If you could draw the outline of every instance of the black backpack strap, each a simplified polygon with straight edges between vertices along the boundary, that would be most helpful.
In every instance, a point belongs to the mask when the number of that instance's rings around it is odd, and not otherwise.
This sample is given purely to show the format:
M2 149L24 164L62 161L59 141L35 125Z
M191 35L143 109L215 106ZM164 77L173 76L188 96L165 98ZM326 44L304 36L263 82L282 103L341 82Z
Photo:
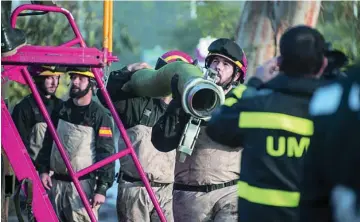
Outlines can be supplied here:
M149 98L146 105L143 110L141 115L139 124L149 126L151 126L155 123L151 123L151 115L153 111L154 106L153 101L153 99Z
M20 195L21 187L24 186L27 192L27 195L25 208L27 212L28 221L31 222L36 222L32 209L33 191L33 184L31 180L29 179L23 179L16 189L14 196L14 201L16 214L18 218L19 222L23 222L25 221L21 213L20 199Z
M25 185L26 187L27 193L26 204L26 208L28 219L29 222L36 222L32 208L33 192L33 185L32 181L27 181Z
M32 96L28 96L28 100L30 104L34 114L36 122L41 122L43 118L37 105L34 98Z

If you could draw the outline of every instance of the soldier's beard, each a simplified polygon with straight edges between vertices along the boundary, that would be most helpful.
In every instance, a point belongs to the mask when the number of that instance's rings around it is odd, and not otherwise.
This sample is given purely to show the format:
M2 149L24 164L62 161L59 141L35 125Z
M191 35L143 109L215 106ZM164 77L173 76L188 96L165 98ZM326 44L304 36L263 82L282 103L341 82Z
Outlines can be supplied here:
M51 92L45 88L44 84L41 84L40 87L37 88L42 92L43 95L47 96L51 96L55 95L57 87L59 86L57 84L56 89Z
M71 86L69 95L71 99L72 98L79 98L84 97L89 91L91 86L89 83L85 90L80 90L79 88L74 86L74 85Z

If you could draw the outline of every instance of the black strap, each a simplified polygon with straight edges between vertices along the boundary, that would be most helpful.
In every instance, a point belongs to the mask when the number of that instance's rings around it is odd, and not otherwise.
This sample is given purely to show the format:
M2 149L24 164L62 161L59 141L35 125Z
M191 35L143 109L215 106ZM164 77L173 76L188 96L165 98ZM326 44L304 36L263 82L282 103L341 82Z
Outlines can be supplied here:
M153 103L152 99L148 99L147 103L143 110L141 115L140 118L139 124L147 126L149 126L150 122L150 119L153 107Z
M31 222L36 222L32 209L33 191L33 184L31 180L29 179L23 179L19 185L17 186L14 197L14 201L16 214L18 218L19 222L23 222L25 221L23 217L22 218L20 203L20 195L21 187L24 185L27 192L26 205L25 207L27 212L28 221Z
M120 179L121 180L126 181L131 183L138 182L142 182L142 180L140 179L135 178L127 175L123 173L120 173L120 174L119 178L118 183ZM152 187L160 187L169 185L171 183L161 183L150 181L149 182Z
M26 182L25 184L27 192L26 207L26 208L28 219L29 222L36 222L36 220L33 213L32 208L33 192L33 183L31 182Z
M69 182L73 182L70 176L70 175L59 174L55 173L54 175L53 173L53 178L57 180ZM95 176L94 178L91 174L87 174L88 175L81 176L79 179L79 180L83 180L95 178Z
M34 113L36 119L41 119L42 117L42 116L38 107L35 101L35 98L34 98L30 96L28 96L28 100Z
M223 188L237 184L237 180L233 180L225 183L219 184L201 185L196 186L194 185L188 185L175 183L174 186L174 190L190 191L197 192L211 192L211 191Z
M15 188L17 184L17 179L16 181L15 175L4 175L5 185L5 197L11 197L15 192Z

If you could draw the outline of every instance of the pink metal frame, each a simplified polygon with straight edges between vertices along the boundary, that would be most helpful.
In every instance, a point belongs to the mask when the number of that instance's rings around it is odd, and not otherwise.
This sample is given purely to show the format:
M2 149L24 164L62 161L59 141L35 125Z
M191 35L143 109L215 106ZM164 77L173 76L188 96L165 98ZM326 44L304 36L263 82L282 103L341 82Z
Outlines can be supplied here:
M159 216L162 221L166 221L158 202L133 148L125 129L110 99L109 95L101 78L103 74L101 69L105 64L104 60L110 62L117 61L117 57L113 56L106 51L100 51L94 48L87 48L86 45L70 12L65 9L58 7L26 4L20 6L13 12L11 23L15 28L17 16L23 11L28 10L55 12L63 13L67 18L75 34L75 39L69 41L60 46L53 47L43 46L25 46L18 50L17 54L8 57L2 58L2 63L4 67L2 74L2 80L6 81L8 79L24 84L28 84L44 117L49 129L84 205L86 210L89 215L92 222L96 220L88 200L79 182L78 178L118 159L127 155L131 156L142 180ZM101 91L124 140L127 147L128 148L77 172L74 171L63 146L61 143L55 128L26 67L29 64L57 64L66 66L68 65L91 66L100 91ZM40 222L57 221L56 215L47 196L46 192L42 185L38 175L24 146L3 100L2 101L2 145L19 181L26 178L30 179L34 182L33 199L33 211L36 219ZM80 43L81 48L72 48L70 47Z
M20 64L25 65L34 64L34 63L47 65L60 64L65 65L80 66L84 64L84 63L92 66L93 67L101 68L105 65L103 61L104 59L103 52L102 52L95 48L75 48L52 46L30 46L26 45L19 49L17 54L7 57L3 57L2 61L8 64Z

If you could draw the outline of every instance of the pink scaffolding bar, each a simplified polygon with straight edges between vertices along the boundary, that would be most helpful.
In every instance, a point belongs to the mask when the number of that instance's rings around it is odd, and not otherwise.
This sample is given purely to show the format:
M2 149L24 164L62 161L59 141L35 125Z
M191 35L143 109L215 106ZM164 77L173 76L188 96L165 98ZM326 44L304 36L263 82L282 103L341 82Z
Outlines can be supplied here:
M29 73L27 69L23 69L23 75L27 82L31 90L39 108L42 114L43 115L48 128L60 153L69 172L69 174L72 178L73 182L86 209L92 221L95 222L96 220L95 216L87 199L87 197L82 188L78 178L75 176L75 172L72 167L69 158L66 153L65 149L62 144L59 138L56 130L54 126L43 102Z
M37 64L48 65L53 65L60 64L66 66L80 66L84 64L90 65L94 67L99 67L99 68L104 66L103 59L103 52L95 48L73 48L53 46L24 46L18 50L18 52L14 55L2 58L2 62L8 64L12 64L33 65Z
M127 150L120 152L76 173L72 168L71 164L61 143L47 111L25 66L17 67L12 64L21 64L21 60L19 58L7 61L2 58L2 62L7 65L2 77L7 77L13 80L17 80L21 83L27 83L30 87L32 92L49 128L49 130L62 157L86 210L89 215L92 222L96 222L96 219L85 194L82 189L78 179L82 175L89 173L113 161L126 155L130 154L150 197L159 216L161 221L166 221L159 205L156 197L144 172L128 137L125 129L120 119L117 114L108 94L102 81L100 76L102 76L102 70L96 68L92 68L93 71L100 90L103 95L118 128L127 146ZM65 9L52 6L30 5L26 4L18 7L12 15L12 26L15 27L17 17L23 10L31 10L57 12L64 14L67 18L75 34L76 38L65 43L62 46L54 48L61 48L61 53L71 53L73 48L68 48L71 46L79 43L81 47L87 49L85 43L71 14ZM48 211L42 206L37 206L37 210L34 210L35 217L41 221L44 211L52 213L54 211ZM106 53L102 58L108 61L117 61L116 57ZM89 61L84 61L80 65L96 67L97 65L85 63ZM59 59L67 65L73 58L69 57L65 60ZM53 58L53 64L58 64L58 57ZM28 50L35 47L45 48L42 46L29 46ZM33 203L41 199L34 197ZM49 64L52 61L48 58L43 58L41 59L48 59ZM30 158L27 153L23 154L29 158ZM18 72L18 75L13 74ZM35 57L40 55L34 55Z
M9 112L3 99L1 101L1 134L2 146L5 154L11 163L13 169L16 173L16 178L20 181L27 178L31 180L33 184L33 202L32 200L33 211L38 221L57 222L58 220L50 201L39 177L23 143L18 132Z
M81 47L85 48L86 46L85 42L74 20L72 15L69 11L65 9L60 7L51 6L37 5L29 4L25 4L16 8L13 12L11 18L11 24L14 29L16 26L16 22L18 17L21 12L28 10L38 11L53 12L61 13L66 16L67 20L68 20L75 35L75 38L71 44L75 43L76 44L80 44ZM69 45L67 46L71 46L73 45Z
M99 88L105 100L107 105L109 108L117 126L120 131L122 138L123 138L127 148L128 149L130 150L130 154L136 168L139 173L140 177L143 182L157 213L158 213L159 217L162 222L166 222L166 219L160 207L156 197L151 187L149 180L148 180L140 163L132 146L132 144L120 119L118 115L107 91L104 84L100 78L99 76L100 76L97 69L92 69ZM120 158L123 156L119 157Z
M118 159L131 153L130 149L125 149L107 158L97 162L97 163L92 165L77 172L76 175L77 177L81 177L98 169Z

